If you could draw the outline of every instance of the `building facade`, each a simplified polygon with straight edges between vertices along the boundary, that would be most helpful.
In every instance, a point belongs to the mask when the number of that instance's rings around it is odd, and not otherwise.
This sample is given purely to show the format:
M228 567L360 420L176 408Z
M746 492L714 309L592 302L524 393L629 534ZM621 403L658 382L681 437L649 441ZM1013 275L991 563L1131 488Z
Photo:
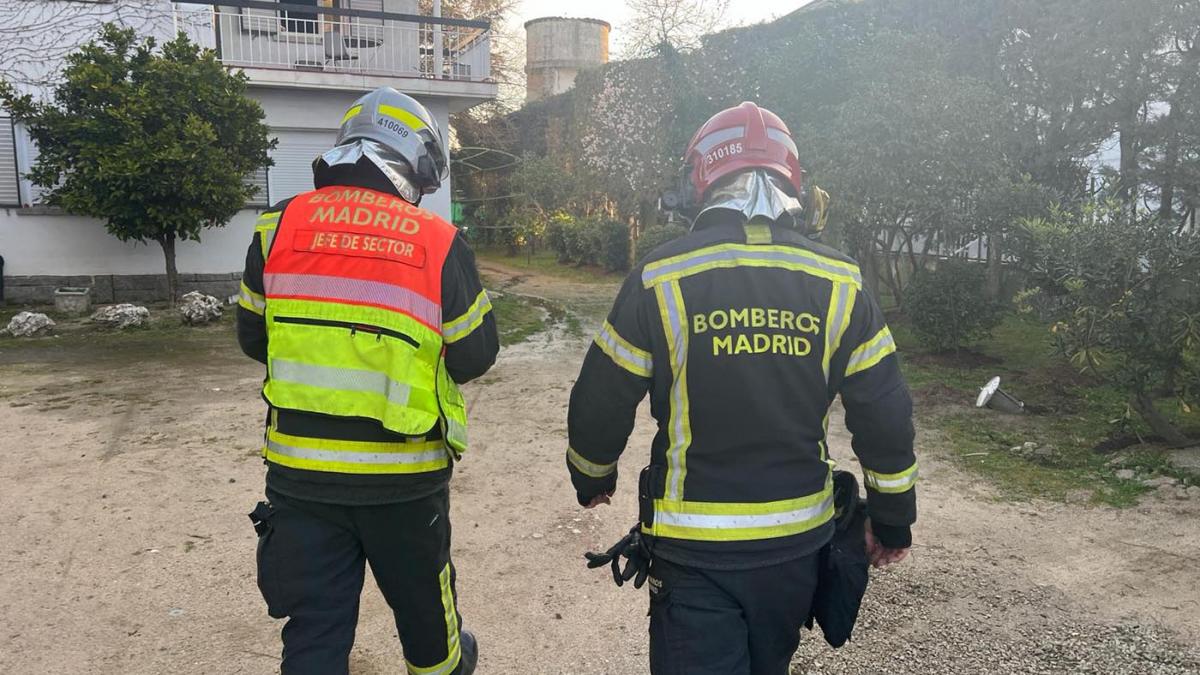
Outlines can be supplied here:
M234 292L257 214L270 204L312 188L311 164L315 157L332 145L342 114L357 97L379 86L391 86L422 101L448 134L449 115L496 97L497 86L490 76L490 28L487 23L417 15L417 0L289 0L282 5L274 0L228 0L224 2L170 2L166 0L0 0L0 52L11 55L2 76L38 97L49 94L66 55L91 39L102 22L116 21L163 41L180 31L202 46L215 50L221 62L248 75L248 95L260 103L277 146L271 155L275 165L248 178L260 187L259 196L224 227L204 231L201 242L180 242L177 253L182 291L197 289L219 296ZM165 296L162 254L158 246L121 242L107 234L101 222L41 206L41 191L23 177L36 160L37 150L24 131L0 112L0 254L3 258L5 302L47 302L59 286L91 286L95 302L148 301ZM451 187L448 183L421 203L449 220Z

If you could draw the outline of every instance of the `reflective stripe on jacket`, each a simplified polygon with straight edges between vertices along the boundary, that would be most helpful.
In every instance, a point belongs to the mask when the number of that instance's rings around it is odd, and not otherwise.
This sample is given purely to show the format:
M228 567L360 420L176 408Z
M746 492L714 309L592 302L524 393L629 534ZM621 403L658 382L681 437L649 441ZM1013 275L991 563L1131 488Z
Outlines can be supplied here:
M730 224L699 230L659 248L627 279L585 360L571 397L567 462L581 501L615 488L619 458L631 433L639 401L648 391L658 428L643 481L643 531L659 538L660 552L673 541L707 545L722 553L762 551L787 544L819 546L834 512L830 459L826 445L831 404L841 394L866 478L874 518L903 527L915 519L916 462L913 454L910 400L897 366L894 341L875 302L865 292L857 264L791 230L774 226Z

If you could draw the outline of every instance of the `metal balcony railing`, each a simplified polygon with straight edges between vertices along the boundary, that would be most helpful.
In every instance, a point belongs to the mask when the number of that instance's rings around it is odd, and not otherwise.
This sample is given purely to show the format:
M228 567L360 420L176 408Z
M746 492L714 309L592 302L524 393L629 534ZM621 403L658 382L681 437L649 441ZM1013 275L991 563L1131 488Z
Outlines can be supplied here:
M226 0L222 2L176 2L173 9L176 26L201 45L214 49L224 64L244 68L258 68L484 82L490 80L490 26L488 22L391 13L373 10L381 6L381 0L343 0L341 8L276 2L268 0Z

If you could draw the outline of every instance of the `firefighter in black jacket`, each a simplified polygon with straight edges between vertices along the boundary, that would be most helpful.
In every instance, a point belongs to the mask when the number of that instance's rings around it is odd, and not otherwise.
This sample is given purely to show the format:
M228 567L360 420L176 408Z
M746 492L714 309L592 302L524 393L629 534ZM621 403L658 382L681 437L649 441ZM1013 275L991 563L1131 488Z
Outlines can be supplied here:
M261 215L247 255L238 313L238 339L245 354L267 365L266 496L251 515L258 533L258 582L272 617L289 619L283 630L283 674L347 674L366 563L394 613L408 674L470 675L478 654L474 637L461 629L450 553L449 484L453 465L466 446L466 413L457 385L479 377L492 366L499 348L495 322L469 247L451 224L416 206L422 195L435 191L446 176L446 147L436 120L415 99L384 87L359 99L345 114L335 147L314 162L315 190L280 203Z
M858 266L840 253L813 242L795 227L805 186L795 144L781 119L750 102L718 113L697 132L685 155L691 200L700 207L690 234L656 249L625 281L609 316L586 357L570 400L567 463L581 506L608 503L617 485L617 462L626 445L640 400L649 392L658 430L640 480L640 530L650 549L650 661L653 674L785 675L810 611L820 551L833 533L832 464L826 443L830 406L839 394L867 486L869 523L866 546L872 563L882 565L902 560L911 544L917 474L909 394L898 367L893 338L875 301L865 292Z

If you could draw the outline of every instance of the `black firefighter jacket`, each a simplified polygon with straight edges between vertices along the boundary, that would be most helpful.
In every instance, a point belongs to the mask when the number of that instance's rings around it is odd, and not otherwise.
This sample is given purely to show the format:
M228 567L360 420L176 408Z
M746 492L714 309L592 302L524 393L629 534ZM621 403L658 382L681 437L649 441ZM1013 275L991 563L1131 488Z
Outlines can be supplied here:
M589 350L570 399L568 467L581 504L616 487L618 462L633 428L637 407L647 392L658 428L640 484L642 529L654 543L654 554L684 564L716 568L764 566L814 552L832 535L832 465L825 445L831 404L840 395L867 487L869 515L876 533L887 547L908 547L915 518L916 469L910 395L899 371L895 344L878 305L864 289L856 263L784 226L745 225L731 217L730 222L701 229L658 248L628 276L600 333Z

